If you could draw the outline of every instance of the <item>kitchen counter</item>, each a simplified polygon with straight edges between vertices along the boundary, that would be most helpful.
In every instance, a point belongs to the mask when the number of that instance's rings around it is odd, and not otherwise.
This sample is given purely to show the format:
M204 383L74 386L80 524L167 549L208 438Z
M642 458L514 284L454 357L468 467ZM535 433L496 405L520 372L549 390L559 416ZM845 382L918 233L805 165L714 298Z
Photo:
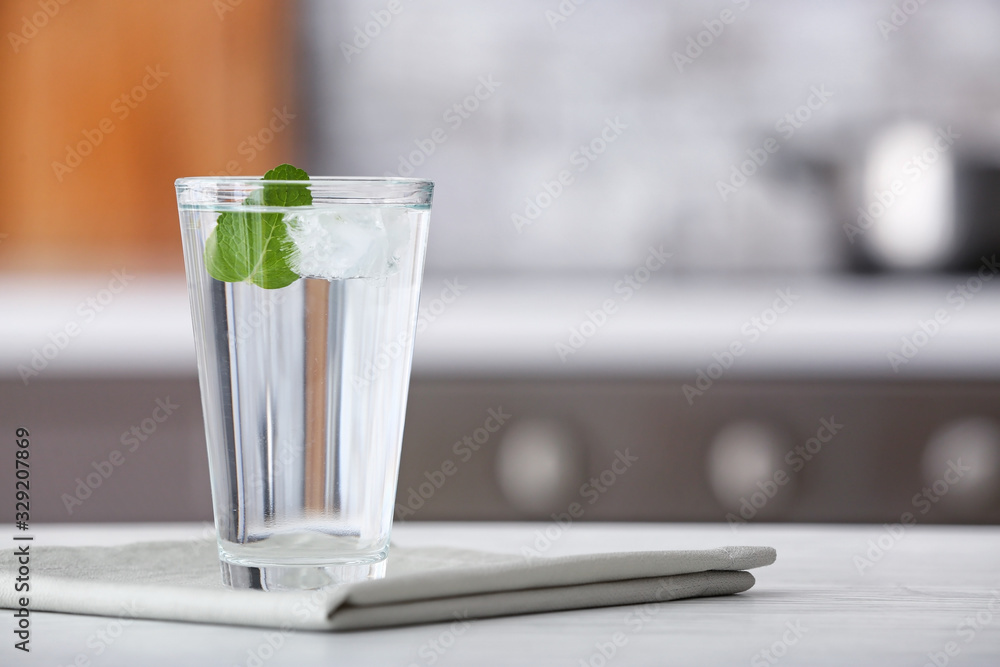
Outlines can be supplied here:
M480 275L428 275L424 283L414 357L414 375L458 377L522 376L567 377L591 376L686 377L702 372L714 377L867 378L993 379L1000 374L1000 281L954 276L911 277L799 276L651 277L647 274L520 277ZM35 362L44 377L155 377L195 375L195 358L187 295L182 277L133 274L123 269L117 274L35 278L0 276L0 310L11 315L0 321L0 378L20 378L19 367L29 368L36 353L46 355Z
M59 665L478 665L657 665L991 665L1000 664L1000 527L755 525L695 524L574 524L564 529L553 524L403 523L394 529L394 542L413 546L439 544L517 552L525 546L553 555L612 550L705 548L731 544L773 545L779 554L775 565L752 571L758 582L750 591L736 596L670 602L654 606L616 607L524 616L341 634L285 633L257 629L44 613L32 613L32 653L25 656L4 645L4 664ZM37 526L35 544L106 544L201 535L211 528L200 524L134 524L54 525Z

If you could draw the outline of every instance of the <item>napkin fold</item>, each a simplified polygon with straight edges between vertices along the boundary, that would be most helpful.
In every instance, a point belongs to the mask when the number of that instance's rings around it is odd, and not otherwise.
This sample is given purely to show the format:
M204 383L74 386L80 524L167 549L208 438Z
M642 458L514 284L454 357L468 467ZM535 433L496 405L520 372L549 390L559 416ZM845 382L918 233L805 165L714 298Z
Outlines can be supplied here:
M106 547L30 546L30 592L14 592L19 563L11 552L0 553L0 608L18 609L20 597L27 596L30 610L279 628L285 630L352 630L586 608L734 594L749 590L756 580L745 570L774 563L777 553L770 547L724 547L708 550L627 552L530 559L518 555L439 547L406 548L395 545L391 548L385 578L345 584L312 591L272 592L229 589L222 584L214 540L145 542Z

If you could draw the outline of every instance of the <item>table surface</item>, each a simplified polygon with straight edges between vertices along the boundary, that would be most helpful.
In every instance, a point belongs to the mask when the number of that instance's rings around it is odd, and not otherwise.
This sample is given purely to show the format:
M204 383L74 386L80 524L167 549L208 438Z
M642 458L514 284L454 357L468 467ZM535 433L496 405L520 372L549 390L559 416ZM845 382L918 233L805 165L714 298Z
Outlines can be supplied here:
M564 529L553 524L411 523L395 527L394 542L407 545L448 545L516 552L523 547L541 548L548 555L624 550L708 548L736 544L775 546L779 557L774 565L753 571L758 583L748 592L735 596L470 621L468 627L440 624L340 634L305 632L280 633L260 629L34 612L30 656L13 650L7 612L0 665L237 665L250 667L268 665L477 665L593 665L839 665L1000 665L1000 527L874 526L647 524L573 524ZM98 525L42 525L35 532L35 544L109 544L204 535L211 527L195 524L106 524Z

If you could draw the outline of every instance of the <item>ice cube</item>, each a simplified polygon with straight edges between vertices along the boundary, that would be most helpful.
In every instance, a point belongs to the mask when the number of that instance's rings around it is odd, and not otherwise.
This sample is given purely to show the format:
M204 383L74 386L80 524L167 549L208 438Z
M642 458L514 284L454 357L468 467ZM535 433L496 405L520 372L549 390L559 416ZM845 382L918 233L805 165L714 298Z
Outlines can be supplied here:
M343 206L309 210L294 214L286 214L288 234L294 246L291 256L291 268L301 276L326 279L363 278L379 278L386 275L391 257L389 239L380 208Z
M387 235L387 260L390 272L396 268L410 242L410 235L413 229L413 223L410 219L410 209L404 207L382 208L382 217Z

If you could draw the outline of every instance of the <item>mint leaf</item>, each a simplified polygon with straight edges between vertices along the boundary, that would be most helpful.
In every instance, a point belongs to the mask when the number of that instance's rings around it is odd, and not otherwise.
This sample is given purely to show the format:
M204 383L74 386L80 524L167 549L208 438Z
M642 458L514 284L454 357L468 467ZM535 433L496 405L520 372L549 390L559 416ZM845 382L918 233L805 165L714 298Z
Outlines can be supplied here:
M220 213L217 226L206 242L206 267L212 277L225 282L247 281L266 289L275 289L287 286L300 277L292 271L288 262L291 246L282 214L235 211Z
M263 192L264 206L303 206L312 204L312 198L311 193L306 185L282 184L265 184ZM308 180L308 175L305 171L288 164L282 164L266 173L263 177L265 181L274 180L288 181L293 180Z
M288 236L283 214L279 213L235 210L220 213L216 227L205 242L205 267L213 278L225 282L249 282L266 289L276 289L288 286L300 277L290 267L290 257L294 248ZM312 196L306 185L264 185L263 194L256 193L243 201L246 206L298 206L311 204ZM308 180L307 173L289 165L282 165L266 173L264 180Z

